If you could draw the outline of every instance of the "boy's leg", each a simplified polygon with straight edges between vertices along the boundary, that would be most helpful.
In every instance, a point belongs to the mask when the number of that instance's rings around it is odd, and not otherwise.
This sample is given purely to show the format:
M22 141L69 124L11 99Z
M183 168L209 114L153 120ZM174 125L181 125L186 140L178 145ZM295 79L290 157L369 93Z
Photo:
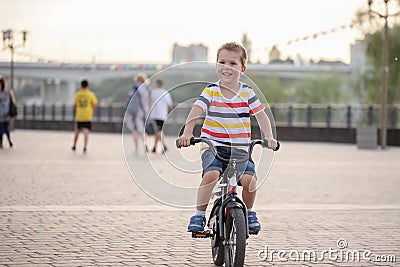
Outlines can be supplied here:
M242 196L243 200L249 210L252 208L254 204L256 196L256 180L252 175L248 174L245 174L241 177L240 182L243 187Z
M89 138L89 134L90 130L87 128L83 128L84 138L84 152L86 152L87 147Z
M200 210L205 211L208 205L208 203L211 197L212 191L215 185L218 180L220 173L218 170L210 170L205 173L202 180L198 190L197 199L197 210Z
M197 207L196 214L190 218L190 221L188 227L188 232L200 232L204 230L205 222L206 224L205 212L212 193L212 191L219 177L219 170L210 170L205 173L202 180L198 190L197 199Z
M74 131L74 138L73 145L72 149L75 150L79 134L80 130L77 126Z
M243 187L242 196L243 200L247 207L248 211L248 215L249 231L256 234L260 231L261 227L261 226L256 215L256 212L252 210L255 201L256 193L256 178L249 174L244 174L240 180L241 183Z

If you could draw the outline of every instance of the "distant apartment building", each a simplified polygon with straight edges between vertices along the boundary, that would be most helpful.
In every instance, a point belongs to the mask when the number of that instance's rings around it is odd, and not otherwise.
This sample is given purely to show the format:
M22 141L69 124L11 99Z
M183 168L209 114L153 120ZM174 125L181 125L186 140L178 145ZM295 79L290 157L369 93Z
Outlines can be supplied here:
M172 55L172 62L175 63L185 62L196 61L207 61L208 59L208 47L203 45L204 44L192 44L188 46L182 46L176 43L174 43Z
M248 63L252 63L252 41L248 38L247 33L244 33L242 36L241 42L244 48L246 49L248 58Z
M367 57L366 50L366 44L367 46L365 39L361 39L363 40L356 40L354 44L351 45L351 60L350 65L361 74L365 73L366 71L371 65Z

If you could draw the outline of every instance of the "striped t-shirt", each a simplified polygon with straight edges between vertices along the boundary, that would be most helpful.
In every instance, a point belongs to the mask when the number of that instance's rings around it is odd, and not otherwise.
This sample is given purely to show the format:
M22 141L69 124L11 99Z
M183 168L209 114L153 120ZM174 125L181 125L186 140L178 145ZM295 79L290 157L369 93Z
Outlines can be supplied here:
M250 115L254 115L264 110L264 107L255 94L251 87L243 83L240 83L240 88L236 95L230 99L224 97L221 92L219 83L215 83L207 86L203 91L198 99L194 104L199 107L202 111L207 113L201 130L201 137L205 137L217 142L215 145L224 145L236 147L244 149L250 144L251 138L251 132Z

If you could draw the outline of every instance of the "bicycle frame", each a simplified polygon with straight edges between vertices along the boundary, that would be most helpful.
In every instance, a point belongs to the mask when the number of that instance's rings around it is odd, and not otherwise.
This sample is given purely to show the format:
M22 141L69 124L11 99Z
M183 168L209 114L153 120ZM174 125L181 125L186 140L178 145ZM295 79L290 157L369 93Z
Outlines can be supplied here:
M230 208L240 208L243 212L245 216L246 222L246 238L250 237L249 236L248 225L247 208L244 202L238 197L236 192L238 180L236 166L236 159L232 159L234 160L230 161L225 171L222 175L220 184L219 185L221 188L221 205L219 208L219 235L223 242L225 238L225 228L226 214L228 214ZM219 206L214 205L213 210ZM213 213L212 211L210 217Z
M250 159L254 146L258 144L262 145L264 147L268 147L268 142L266 139L262 140L256 140L252 141L249 147L248 153L248 157L240 159L225 159L219 156L211 140L204 138L192 138L189 144L194 145L197 143L203 142L207 143L210 148L214 156L220 161L228 165L225 171L222 175L221 181L219 185L221 188L220 195L221 193L221 206L219 212L219 233L221 238L224 238L225 228L226 213L226 209L235 208L239 208L243 210L245 216L246 224L246 238L250 237L249 236L248 223L247 208L243 201L238 197L236 192L237 176L236 164L244 162ZM215 210L219 205L216 203L214 203L208 222L208 226L210 227L210 223ZM232 190L228 190L228 185L230 181L234 176L235 180L235 186L232 186ZM202 234L201 237L210 237L210 234ZM176 146L180 148L178 140L176 140ZM278 141L278 147L274 151L278 150L280 146Z
M250 159L253 149L254 145L259 144L266 146L264 141L259 140L253 141L249 148L248 157L240 159L235 159L227 160L220 157L215 150L215 149L210 141L206 139L201 139L202 141L207 143L212 150L212 152L216 158L227 165L225 172L221 176L221 180L219 186L221 189L220 193L221 195L221 205L219 208L219 236L223 241L225 237L225 230L226 214L228 214L230 208L239 208L242 210L245 217L246 229L246 240L249 236L248 223L247 208L245 204L237 195L236 189L238 181L236 165L239 160L240 163ZM215 214L215 209L219 207L218 203L214 203L214 205L210 215L208 227L210 224L213 214Z

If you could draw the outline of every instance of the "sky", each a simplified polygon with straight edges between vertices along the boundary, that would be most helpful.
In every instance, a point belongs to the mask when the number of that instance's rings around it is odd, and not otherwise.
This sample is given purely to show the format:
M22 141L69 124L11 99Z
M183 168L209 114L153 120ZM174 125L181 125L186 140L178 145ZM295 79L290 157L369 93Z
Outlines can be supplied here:
M133 63L170 63L173 44L187 45L202 43L209 48L209 60L214 61L217 48L222 44L229 41L240 42L243 33L247 33L248 38L252 41L252 60L264 63L268 62L268 52L274 45L278 45L283 57L295 58L299 55L306 60L313 59L341 60L349 64L350 59L350 45L364 36L355 29L347 29L287 45L288 41L347 25L354 19L356 11L362 8L367 8L367 0L251 0L243 1L210 0L194 1L172 0L163 1L143 0L0 0L1 15L0 20L1 30L12 29L16 32L16 44L22 43L20 31L24 30L28 31L28 39L25 47L17 49L16 60L23 61L43 59L59 62ZM0 53L0 61L10 61L10 51L2 49ZM380 8L376 0L376 10Z

